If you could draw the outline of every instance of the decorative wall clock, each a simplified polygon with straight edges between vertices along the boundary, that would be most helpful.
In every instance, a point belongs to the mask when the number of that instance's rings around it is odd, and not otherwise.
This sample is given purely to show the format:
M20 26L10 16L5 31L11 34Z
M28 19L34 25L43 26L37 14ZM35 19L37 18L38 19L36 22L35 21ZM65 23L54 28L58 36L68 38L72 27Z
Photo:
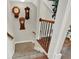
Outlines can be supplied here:
M29 16L30 12L30 8L28 7L26 7L25 10L25 18L28 19L30 18L30 14Z
M20 30L25 30L25 18L24 17L20 17L19 19L20 25Z
M12 9L12 13L13 12L15 18L18 18L19 17L20 9L16 6L15 5Z

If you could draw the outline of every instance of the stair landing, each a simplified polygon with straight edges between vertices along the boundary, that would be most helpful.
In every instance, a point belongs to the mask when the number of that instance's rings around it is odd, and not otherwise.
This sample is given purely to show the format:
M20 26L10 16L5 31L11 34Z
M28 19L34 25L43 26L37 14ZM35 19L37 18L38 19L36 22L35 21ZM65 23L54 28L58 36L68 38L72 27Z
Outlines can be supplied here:
M15 45L15 52L12 59L48 59L46 55L45 54L40 52L36 50L34 50L34 43L30 42L26 42L24 43L19 43Z

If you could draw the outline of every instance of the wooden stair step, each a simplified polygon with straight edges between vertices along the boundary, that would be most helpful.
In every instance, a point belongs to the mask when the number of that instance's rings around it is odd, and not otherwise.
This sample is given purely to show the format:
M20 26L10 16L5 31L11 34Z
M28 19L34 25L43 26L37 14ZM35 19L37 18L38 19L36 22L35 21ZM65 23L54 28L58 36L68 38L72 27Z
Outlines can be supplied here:
M50 38L49 37L42 37L41 39L37 40L44 50L48 53L49 46L50 42ZM45 38L49 38L48 40Z

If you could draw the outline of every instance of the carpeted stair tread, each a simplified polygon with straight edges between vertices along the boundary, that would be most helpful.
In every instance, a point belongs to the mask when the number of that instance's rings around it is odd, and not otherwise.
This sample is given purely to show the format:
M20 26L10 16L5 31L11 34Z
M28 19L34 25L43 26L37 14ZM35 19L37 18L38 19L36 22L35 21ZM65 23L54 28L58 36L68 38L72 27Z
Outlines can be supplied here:
M15 52L17 52L21 53L33 51L34 47L34 43L30 42L27 42L23 43L17 43L15 46Z
M45 55L44 54L38 51L35 50L31 52L20 53L16 53L13 55L13 59L17 59L20 58L21 59L26 58L26 59L30 58L30 59L38 57Z
M24 43L17 43L15 46L15 52L12 58L13 59L33 59L39 57L46 55L45 54L40 52L36 50L34 50L34 43L30 42L26 42Z

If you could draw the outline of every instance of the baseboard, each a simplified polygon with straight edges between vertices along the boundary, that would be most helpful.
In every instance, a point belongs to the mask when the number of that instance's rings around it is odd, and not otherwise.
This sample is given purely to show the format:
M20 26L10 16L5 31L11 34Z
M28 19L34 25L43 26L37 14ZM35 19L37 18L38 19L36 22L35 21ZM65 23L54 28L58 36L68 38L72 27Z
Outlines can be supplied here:
M25 41L19 41L15 42L15 44L18 43L30 42L33 42L34 44L34 40L27 40Z

